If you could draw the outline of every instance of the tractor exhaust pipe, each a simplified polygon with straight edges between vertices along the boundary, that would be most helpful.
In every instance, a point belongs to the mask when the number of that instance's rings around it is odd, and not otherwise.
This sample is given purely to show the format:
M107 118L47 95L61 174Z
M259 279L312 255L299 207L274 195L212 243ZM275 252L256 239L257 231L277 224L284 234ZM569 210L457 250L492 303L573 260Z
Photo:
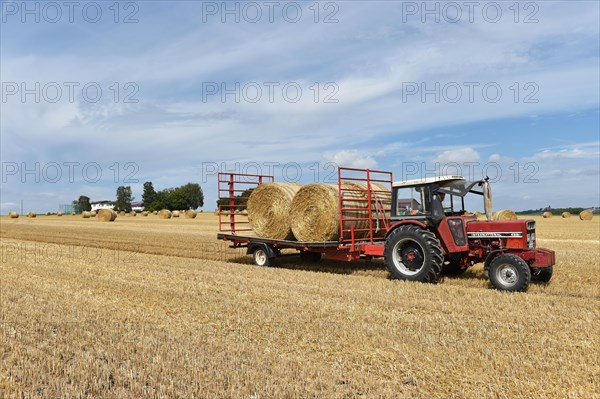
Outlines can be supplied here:
M492 221L492 214L493 210L492 205L492 197L491 186L489 182L489 177L485 177L487 178L484 181L483 187L484 201L484 208L487 219L487 221Z

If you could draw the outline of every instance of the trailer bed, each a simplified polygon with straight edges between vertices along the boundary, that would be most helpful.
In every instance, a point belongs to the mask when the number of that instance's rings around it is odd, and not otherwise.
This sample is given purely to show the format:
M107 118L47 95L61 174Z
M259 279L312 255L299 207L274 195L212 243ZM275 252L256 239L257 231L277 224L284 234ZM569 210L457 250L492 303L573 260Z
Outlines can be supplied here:
M337 241L307 242L287 240L281 240L265 238L256 236L252 236L232 234L218 233L216 238L221 240L230 241L236 244L250 243L253 242L269 244L275 247L284 248L290 248L303 249L336 248L341 244Z

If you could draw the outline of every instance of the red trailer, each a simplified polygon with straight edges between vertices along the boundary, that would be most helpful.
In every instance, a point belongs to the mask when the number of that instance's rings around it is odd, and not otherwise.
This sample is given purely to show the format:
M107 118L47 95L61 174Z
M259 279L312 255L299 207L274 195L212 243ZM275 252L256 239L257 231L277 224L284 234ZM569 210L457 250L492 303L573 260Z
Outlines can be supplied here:
M254 261L257 265L266 266L271 264L275 258L281 256L281 249L296 249L303 260L319 261L322 254L331 259L351 261L365 257L383 257L385 238L379 231L389 229L391 207L380 200L378 194L390 193L392 188L392 173L385 171L339 167L338 175L340 239L336 241L314 242L305 242L282 240L276 240L242 234L239 232L251 232L247 215L238 210L243 209L248 197L243 195L260 184L275 181L273 176L263 175L228 173L218 173L218 189L220 202L229 201L229 203L219 205L218 211L219 219L219 228L218 239L231 242L231 248L247 247L247 254L253 254ZM355 209L345 203L350 201L354 204L361 199L349 198L343 194L349 191L362 191L364 195L365 208L361 208L371 217L359 218L349 216ZM343 182L361 183L366 187L363 191L355 187L344 187ZM369 228L354 228L352 222L367 221ZM343 228L349 224L351 228ZM364 237L356 239L356 235Z
M230 242L232 248L246 247L257 265L268 266L286 249L296 250L304 260L317 261L324 255L329 259L352 261L362 258L383 257L392 278L434 283L441 274L459 274L475 264L482 262L492 284L497 289L511 291L526 291L531 281L548 283L552 276L555 255L553 251L536 247L536 221L529 220L492 221L491 188L488 179L470 182L459 176L446 176L395 182L391 172L375 170L339 167L337 179L339 203L340 236L338 241L306 242L268 239L252 235L247 215L242 211L252 189L265 182L274 182L273 176L227 173L219 173L218 183L219 197L219 228L218 239ZM465 211L464 197L469 194L482 195L487 220L479 220ZM349 198L343 194L347 191L362 191L365 207L358 208L369 217L359 218L351 216L356 209L356 196ZM391 192L391 202L380 201L382 194ZM343 184L346 182L361 183L361 189ZM354 225L359 221L368 228L359 228Z

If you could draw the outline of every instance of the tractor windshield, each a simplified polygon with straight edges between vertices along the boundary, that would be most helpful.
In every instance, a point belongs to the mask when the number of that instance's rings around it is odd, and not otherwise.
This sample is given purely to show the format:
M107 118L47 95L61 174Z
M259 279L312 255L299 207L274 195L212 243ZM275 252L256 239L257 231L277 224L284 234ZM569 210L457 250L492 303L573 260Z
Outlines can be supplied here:
M461 215L466 211L465 206L465 196L470 193L484 196L483 187L483 181L476 181L456 180L454 181L448 182L440 186L437 191L439 194L443 194L441 200L444 208L444 212L447 216L454 215Z

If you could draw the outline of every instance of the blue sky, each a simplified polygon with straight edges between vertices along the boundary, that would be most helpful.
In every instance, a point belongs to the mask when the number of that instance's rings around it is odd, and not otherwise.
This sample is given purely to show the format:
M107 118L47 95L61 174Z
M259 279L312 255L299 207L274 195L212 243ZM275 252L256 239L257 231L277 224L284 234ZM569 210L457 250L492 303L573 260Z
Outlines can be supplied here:
M454 8L428 1L429 14L422 9L422 2L313 1L265 3L174 1L110 2L77 2L72 10L58 1L58 11L44 2L28 2L29 14L22 3L1 1L0 73L2 82L1 133L2 183L0 213L20 209L22 199L25 211L53 211L83 194L95 200L113 199L118 185L131 185L138 200L143 182L150 179L158 189L199 181L205 192L205 209L213 210L216 193L213 165L242 170L257 162L266 173L272 163L302 167L301 182L314 182L316 168L322 181L331 162L346 166L367 167L394 171L396 179L419 177L428 171L474 171L475 178L501 169L494 183L494 207L520 210L548 206L600 206L600 50L599 3L594 1L559 1L478 3L471 11L462 1ZM277 180L284 178L281 166L274 169ZM222 88L230 91L223 99Z

